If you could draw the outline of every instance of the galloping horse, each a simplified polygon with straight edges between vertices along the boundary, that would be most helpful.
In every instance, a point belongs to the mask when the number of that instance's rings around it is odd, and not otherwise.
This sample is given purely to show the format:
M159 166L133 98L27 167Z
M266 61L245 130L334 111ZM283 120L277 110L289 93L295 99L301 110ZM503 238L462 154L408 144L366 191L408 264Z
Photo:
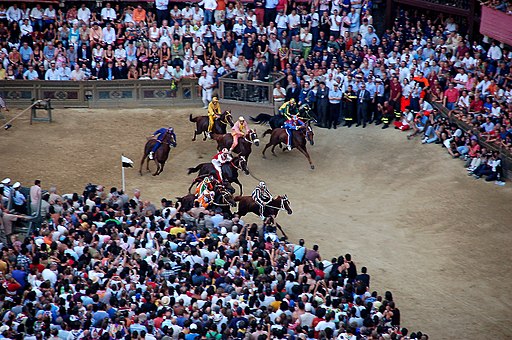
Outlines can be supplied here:
M280 114L276 115L271 115L263 113L259 113L256 117L250 117L251 121L252 121L258 124L269 124L272 129L281 128L284 124L286 120L285 116ZM311 109L308 104L304 104L299 107L298 114L301 118L304 118L308 120L315 120L311 113Z
M287 195L283 195L272 199L265 207L263 211L263 217L277 217L279 210L285 210L289 215L293 213ZM238 210L237 214L240 216L244 216L250 212L255 213L258 217L260 214L260 207L254 200L251 196L235 196L234 200L238 202Z
M225 182L232 183L236 183L239 187L242 195L243 190L242 185L238 178L238 170L242 171L248 175L247 163L246 159L242 156L234 157L231 162L227 163L222 166L222 175ZM212 176L217 177L217 173L212 163L202 163L197 166L193 168L188 168L188 173L189 175L196 172L199 172L198 176L192 183L188 191L190 192L193 186L199 183L207 176Z
M314 145L314 135L313 130L311 126L311 119L299 130L292 131L292 149L297 148L300 152L304 154L308 161L312 170L314 167L309 154L306 147L307 141L309 141L311 145ZM270 131L270 129L264 132L263 137L270 133L271 133L270 140L265 147L262 152L264 158L266 158L265 151L271 146L272 155L277 156L274 151L276 146L279 145L282 147L282 143L286 144L288 139L286 129L282 128L278 128Z
M173 135L168 131L164 135L160 146L154 154L154 160L157 166L157 168L153 176L159 175L163 171L164 167L169 155L170 150L170 146L176 147L177 145L176 141ZM142 177L142 168L145 160L147 160L147 164L146 166L147 172L150 172L149 165L150 160L148 156L154 145L158 141L155 139L151 139L146 142L144 149L144 154L140 164L140 168L139 172Z
M252 151L252 144L259 146L260 142L257 135L256 130L249 130L243 138L239 137L238 144L233 151L240 156L244 156L247 161ZM233 143L233 136L230 134L219 135L219 134L212 135L212 139L216 140L218 144L217 148L219 151L225 148L230 149Z
M226 134L227 130L227 124L231 127L234 125L232 118L231 111L228 110L223 112L218 119L215 120L212 130L212 133L217 134ZM207 140L207 134L208 130L209 120L208 116L204 116L192 117L191 113L188 119L192 122L196 123L196 127L194 133L192 141L196 141L196 136L203 133L203 141Z
M223 211L230 212L230 207L235 207L236 203L231 192L222 185L216 184L213 190L215 194L214 201L210 204L219 207L223 209ZM177 201L181 203L180 211L184 212L188 211L194 207L194 203L196 199L196 194L188 194L182 197L177 197Z

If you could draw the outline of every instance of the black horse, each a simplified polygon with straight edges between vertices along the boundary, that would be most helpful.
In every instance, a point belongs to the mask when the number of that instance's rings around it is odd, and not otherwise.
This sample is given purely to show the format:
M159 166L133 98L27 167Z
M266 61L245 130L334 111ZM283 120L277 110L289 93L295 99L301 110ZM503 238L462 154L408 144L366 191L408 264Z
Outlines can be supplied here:
M269 124L272 129L281 128L286 120L285 116L280 114L271 116L273 115L263 113L259 113L256 117L250 117L251 121L252 121L258 124ZM299 117L309 120L315 120L312 114L311 109L308 104L304 104L299 107L298 112Z
M238 178L238 171L241 170L248 176L249 172L247 166L247 160L242 156L234 157L232 161L227 163L222 166L222 175L224 182L231 183L235 183L239 186L241 194L243 190L242 185ZM198 177L194 180L190 186L188 191L190 192L193 186L199 183L207 176L212 176L217 177L217 173L212 163L202 163L197 166L193 168L188 168L188 173L189 175L196 172L199 172Z
M154 155L154 160L157 166L157 168L153 176L157 176L163 171L164 167L169 155L171 146L176 147L177 145L176 141L173 135L168 130L164 135L162 139L160 147L157 150ZM144 149L144 154L140 164L139 172L141 176L143 175L142 170L144 161L147 161L146 168L148 172L150 171L149 166L149 154L157 141L156 139L149 139L146 143Z

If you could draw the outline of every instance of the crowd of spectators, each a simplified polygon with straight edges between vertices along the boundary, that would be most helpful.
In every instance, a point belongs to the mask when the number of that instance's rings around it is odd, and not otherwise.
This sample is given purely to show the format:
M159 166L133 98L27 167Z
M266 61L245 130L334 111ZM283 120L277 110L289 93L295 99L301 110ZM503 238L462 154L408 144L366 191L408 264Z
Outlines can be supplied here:
M481 1L482 5L491 7L495 9L506 13L510 15L512 15L512 4L510 1L506 0L490 0L488 1Z
M371 288L370 276L364 266L359 271L350 254L327 259L322 256L318 245L307 245L302 238L294 245L277 236L277 226L270 218L260 224L246 224L237 214L229 216L218 210L208 210L198 205L186 212L181 212L180 204L164 199L157 205L144 199L139 189L131 197L114 187L107 191L102 186L88 185L82 195L77 193L60 195L54 186L47 192L42 191L40 181L35 181L26 197L20 198L20 184L4 178L0 189L2 246L0 260L0 337L14 339L257 339L429 339L422 332L411 333L401 326L401 316L390 291L382 295ZM23 217L16 212L39 211L44 217L44 223L23 240L10 229ZM9 198L15 200L14 212L7 209Z

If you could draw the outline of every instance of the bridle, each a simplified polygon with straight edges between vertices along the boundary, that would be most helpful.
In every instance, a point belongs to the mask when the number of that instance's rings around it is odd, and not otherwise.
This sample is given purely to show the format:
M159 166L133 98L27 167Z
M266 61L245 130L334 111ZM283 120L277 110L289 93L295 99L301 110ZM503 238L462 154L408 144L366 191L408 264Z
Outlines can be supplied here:
M227 116L231 117L231 112L229 111L225 111L223 115L222 114L223 118L219 119L218 121L223 124L226 125L230 124L230 121L229 123Z
M231 205L226 197L226 196L231 195L227 190L223 189L219 192L222 198L222 201L226 203L220 203L212 202L213 205L220 206L231 206Z
M165 144L173 146L176 145L176 141L172 133L168 130L167 130L166 134L163 139L163 140ZM164 141L166 140L166 136L167 134L169 135L169 139L171 139L167 142L168 141Z
M286 211L287 210L285 206L285 202L287 202L289 205L290 203L287 196L285 195L283 196L277 196L281 199L281 203L280 207L277 207L266 204L265 207L273 208L274 209Z
M242 161L246 162L246 160L244 156L239 156L238 159L239 166L237 166L232 160L230 163L234 168L241 171L245 171L241 165L239 164L242 164Z
M244 140L252 144L257 138L257 136L255 132L251 130L249 130L247 134L244 136Z

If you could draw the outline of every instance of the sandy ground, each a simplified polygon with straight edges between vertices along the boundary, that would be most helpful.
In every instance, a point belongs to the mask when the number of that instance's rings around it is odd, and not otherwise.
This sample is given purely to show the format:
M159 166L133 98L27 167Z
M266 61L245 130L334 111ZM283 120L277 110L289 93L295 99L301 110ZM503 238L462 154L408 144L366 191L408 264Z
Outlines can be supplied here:
M404 134L371 126L366 129L315 130L315 146L309 148L316 170L310 170L305 158L295 150L264 160L260 157L261 145L251 157L249 165L255 176L265 180L274 194L288 194L294 211L292 216L280 215L278 219L293 242L304 236L308 246L319 243L321 254L327 258L351 252L358 267L367 266L372 278L372 288L383 294L386 289L392 291L402 314L402 324L413 331L422 330L435 339L511 338L512 301L508 293L512 276L510 261L512 257L511 211L512 186L501 187L467 177L461 161L453 160L438 146L423 146L417 141L407 141ZM78 109L55 110L53 124L40 123L30 126L27 120L18 120L10 131L0 130L0 177L8 176L28 186L35 178L40 178L45 188L56 184L61 192L81 191L87 182L120 187L120 156L122 152L139 164L146 135L169 123L176 128L179 147L172 150L169 163L161 176L139 175L137 170L128 169L126 173L127 191L142 187L142 198L156 201L184 194L192 178L186 175L186 168L208 161L215 151L214 142L191 141L193 126L188 120L188 113L201 114L201 109L171 109L92 110ZM258 182L252 178L243 176L242 181L248 193ZM252 216L245 221L256 221Z

